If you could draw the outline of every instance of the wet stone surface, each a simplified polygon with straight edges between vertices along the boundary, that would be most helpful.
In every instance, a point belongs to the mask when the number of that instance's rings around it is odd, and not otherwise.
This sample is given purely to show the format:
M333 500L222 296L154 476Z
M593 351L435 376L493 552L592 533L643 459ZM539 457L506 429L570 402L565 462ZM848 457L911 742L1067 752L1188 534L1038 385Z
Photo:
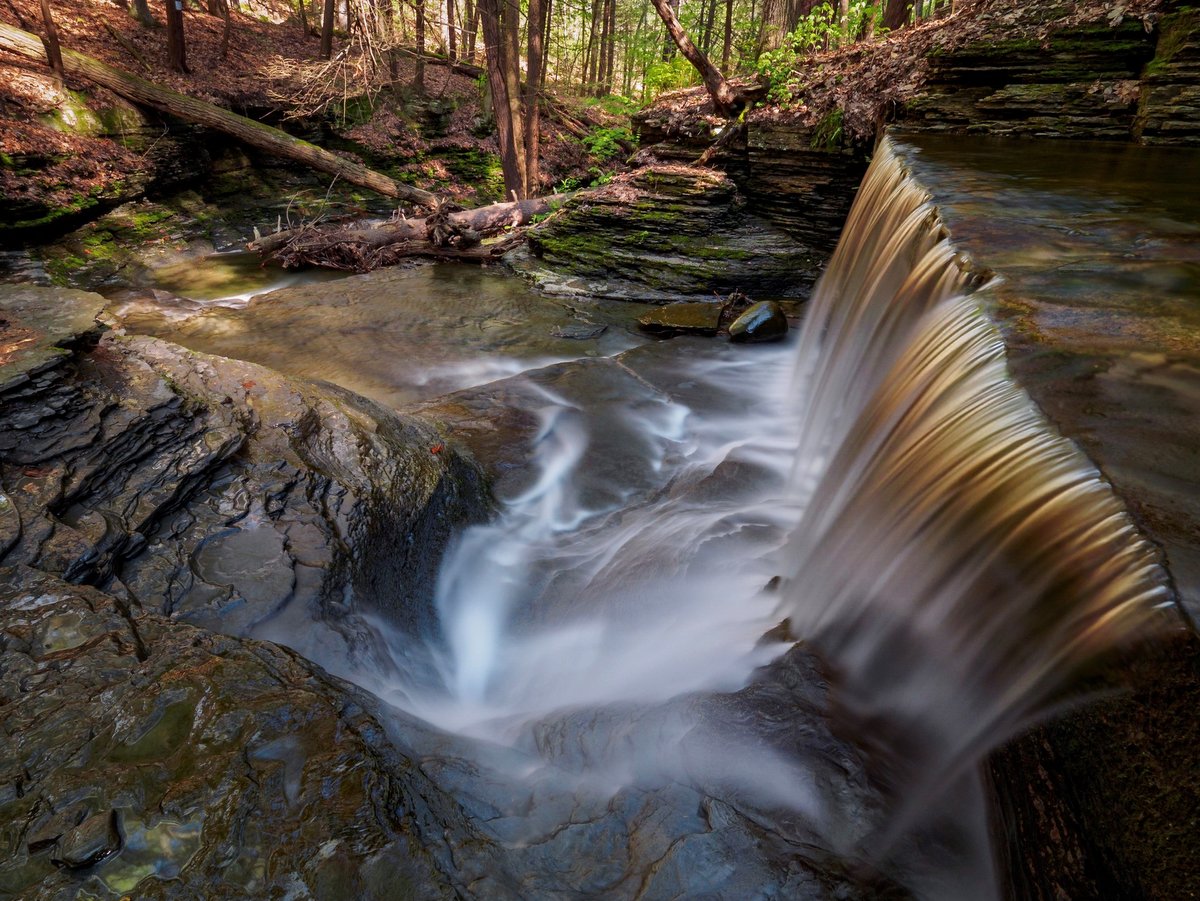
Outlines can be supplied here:
M380 606L419 629L426 622L440 548L456 525L484 515L485 501L478 472L451 449L430 453L447 440L431 423L397 415L340 389L300 385L256 365L198 355L159 340L106 334L97 343L70 351L55 348L50 362L31 375L9 381L0 395L0 483L4 499L0 512L0 558L5 565L23 564L117 592L158 611L232 634L249 634L278 614L316 618ZM83 303L90 313L99 297L54 289L39 290L45 305Z
M327 898L391 898L400 886L419 897L449 896L452 873L450 844L486 845L449 798L433 787L383 733L366 697L278 645L227 638L162 616L89 587L74 585L24 567L0 569L0 705L5 711L0 776L7 788L0 796L0 894L24 898L115 897L132 892L140 898L300 895ZM71 618L84 642L66 649L39 652L37 635L62 618ZM417 837L413 829L432 818L439 827Z
M789 326L785 312L779 304L771 301L763 301L751 305L729 325L730 340L736 343L762 343L782 340L786 337Z
M719 329L723 308L721 303L696 302L698 303L672 303L643 314L638 320L638 325L641 330L657 337L671 337L688 334L704 336L715 336Z

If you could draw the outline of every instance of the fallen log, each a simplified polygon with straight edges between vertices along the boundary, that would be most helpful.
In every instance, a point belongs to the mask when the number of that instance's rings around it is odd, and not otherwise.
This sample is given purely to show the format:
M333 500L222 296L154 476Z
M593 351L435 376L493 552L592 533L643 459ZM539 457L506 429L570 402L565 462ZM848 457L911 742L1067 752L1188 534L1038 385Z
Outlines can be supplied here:
M433 207L437 199L434 194L396 181L361 164L340 157L282 131L203 101L167 89L74 51L62 49L62 57L67 74L87 79L133 101L192 123L203 125L232 136L256 149L299 162L316 170L337 176L355 185L373 190L383 195L424 207ZM32 61L45 63L45 52L40 38L0 22L0 49Z
M495 204L468 210L458 210L445 203L427 217L333 227L306 226L259 237L247 245L248 249L289 268L312 266L362 272L392 264L403 258L413 256L476 261L494 258L509 249L520 240L520 234L511 233L508 240L487 244L482 239L528 225L535 216L550 212L571 195L560 194L547 197Z

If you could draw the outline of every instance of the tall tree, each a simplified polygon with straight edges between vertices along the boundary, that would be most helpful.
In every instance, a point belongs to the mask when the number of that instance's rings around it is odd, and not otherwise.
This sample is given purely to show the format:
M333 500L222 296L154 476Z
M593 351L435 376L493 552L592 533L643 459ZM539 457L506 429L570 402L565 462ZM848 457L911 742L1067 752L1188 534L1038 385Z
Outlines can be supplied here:
M333 35L335 12L335 0L324 0L320 45L320 55L322 59L328 60L332 58Z
M912 0L886 0L882 24L891 31L904 27L909 21L912 5Z
M733 29L732 25L733 17L733 0L725 0L725 17L722 56L721 71L727 78L730 73L730 64L732 45L732 39Z
M448 58L451 63L456 62L458 58L456 24L456 0L446 0L446 29L447 51Z
M663 21L674 43L682 54L698 71L711 98L714 108L719 115L731 117L739 113L742 102L721 73L711 62L693 43L682 27L668 0L652 0L656 10Z
M170 68L177 72L186 74L190 71L187 65L183 12L183 0L165 0L166 11L168 60Z
M789 33L794 30L800 20L809 14L818 4L819 0L763 0L761 19L756 52L759 56L763 51L777 49Z
M419 94L423 94L425 90L424 75L424 60L426 48L426 36L425 5L424 0L413 0L413 5L415 12L415 23L416 57L414 68L414 88Z
M468 25L464 36L466 44L466 52L465 57L467 62L474 62L477 36L479 25L479 14L475 0L465 0L465 21Z
M539 98L544 74L545 47L544 42L549 0L528 0L526 78L524 101L524 113L525 161L527 196L538 193L540 177L539 164L540 142Z
M477 0L481 28L484 38L487 74L500 147L501 163L507 191L520 199L527 196L528 186L525 158L525 143L520 114L514 115L514 109L519 111L520 98L517 92L519 59L514 59L511 49L515 42L509 40L509 28L515 26L516 9L505 0Z

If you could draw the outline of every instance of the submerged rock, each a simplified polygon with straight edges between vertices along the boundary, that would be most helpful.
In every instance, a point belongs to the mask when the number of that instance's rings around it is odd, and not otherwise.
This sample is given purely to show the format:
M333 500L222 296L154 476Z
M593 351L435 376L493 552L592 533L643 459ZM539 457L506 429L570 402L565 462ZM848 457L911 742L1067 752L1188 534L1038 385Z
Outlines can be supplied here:
M731 341L738 343L761 343L781 340L786 337L789 328L787 318L781 306L774 301L763 301L752 304L728 327Z
M51 856L51 863L72 868L84 868L99 863L121 850L121 839L117 826L116 811L108 810L90 816L60 839L57 853Z
M638 319L638 326L644 332L660 337L670 337L687 334L706 336L715 336L718 331L723 308L720 303L697 302L693 303L673 303L647 312Z

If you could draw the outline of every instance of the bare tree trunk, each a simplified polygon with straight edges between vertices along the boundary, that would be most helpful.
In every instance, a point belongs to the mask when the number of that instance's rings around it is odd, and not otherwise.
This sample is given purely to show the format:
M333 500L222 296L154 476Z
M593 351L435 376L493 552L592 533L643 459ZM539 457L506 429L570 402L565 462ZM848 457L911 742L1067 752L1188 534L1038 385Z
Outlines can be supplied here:
M912 0L886 0L883 16L883 25L890 30L896 30L905 26L908 22L911 8Z
M592 0L587 47L585 54L583 76L583 93L590 94L594 92L598 79L598 62L600 50L598 43L600 32L599 26L602 13L603 0ZM581 15L585 5L581 3Z
M611 49L611 23L609 12L611 0L602 0L601 7L601 17L602 23L600 35L596 71L593 93L597 98L606 94L604 83Z
M144 27L153 27L156 23L151 12L148 4L148 0L133 0L132 4L135 17L139 23Z
M552 20L554 9L554 0L543 0L545 8L542 41L542 58L540 76L538 80L538 90L540 94L545 91L547 72L549 68L548 61L552 37Z
M424 77L424 56L426 51L425 18L424 0L414 0L415 20L415 32L417 54L414 69L414 78L413 85L415 90L420 94L424 94L425 90Z
M320 46L320 57L325 60L331 59L332 55L334 22L335 14L335 0L324 0Z
M49 65L60 82L66 76L56 27L52 17L49 0L40 0L40 8L44 32L42 39Z
M253 147L339 177L353 184L376 191L381 194L423 206L433 206L437 198L429 192L399 183L358 163L345 159L283 132L198 99L177 93L68 49L63 49L65 71L70 75L87 79L127 99L196 124L203 125L234 137ZM0 49L39 63L44 60L44 49L36 36L0 22Z
M519 187L509 189L509 198L514 199L523 199L529 196L530 186L526 164L524 128L525 119L522 107L520 22L520 3L515 0L504 0L501 24L505 47L504 54L505 64L503 68L512 123L514 149L519 173Z
M526 84L524 98L524 111L525 165L528 197L539 193L540 183L539 158L540 148L540 128L538 95L544 74L544 38L547 13L545 0L528 0L527 28Z
M517 195L518 200L527 193L524 159L524 140L520 132L521 118L513 115L514 106L519 107L520 97L510 97L509 88L518 80L510 70L516 61L510 61L507 36L502 16L506 0L476 0L484 40L488 80L500 147L506 190Z
M703 53L697 49L680 24L667 0L652 0L655 7L679 51L688 59L700 74L712 101L715 110L719 115L730 118L740 112L741 102L726 80Z
M726 0L725 5L725 17L721 71L727 78L730 74L730 67L732 43L732 30L733 0Z
M677 50L677 46L668 27L664 29L662 57L662 62L668 62L675 57ZM677 19L679 8L680 0L669 0L669 7L674 15Z
M466 15L467 30L464 36L466 41L466 61L473 64L475 60L476 38L479 26L479 12L474 0L467 0L465 9Z
M602 96L611 94L614 81L615 60L617 41L617 0L608 0L608 43L607 57L602 86Z
M849 35L849 0L839 0L837 10L837 20L839 32L838 41L838 46L844 46L853 42L853 36Z
M456 26L456 0L446 0L446 11L447 45L448 57L451 62L456 62L458 58Z
M307 11L306 0L298 0L297 4L300 23L303 33L307 36L309 29Z
M395 12L392 0L376 0L386 35L386 52L389 82L395 91L395 84L398 79L398 60L396 48L395 20Z
M190 71L187 65L183 15L183 0L165 0L167 31L168 62L171 69L177 72L186 74Z
M223 9L223 14L224 22L220 50L220 58L225 61L228 57L229 44L231 29L231 8L229 0L219 0Z
M700 48L706 55L711 52L712 40L712 31L715 15L716 0L703 0L701 11L701 37Z

